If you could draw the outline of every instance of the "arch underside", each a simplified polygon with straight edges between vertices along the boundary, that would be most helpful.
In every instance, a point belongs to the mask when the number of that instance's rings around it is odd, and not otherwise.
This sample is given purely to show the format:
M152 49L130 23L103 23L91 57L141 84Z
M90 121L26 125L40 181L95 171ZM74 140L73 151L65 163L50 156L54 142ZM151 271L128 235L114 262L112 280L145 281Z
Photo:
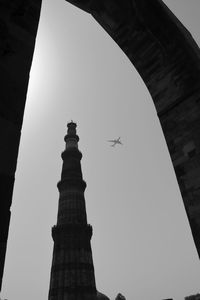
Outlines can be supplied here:
M200 51L192 36L161 0L69 0L69 2L91 14L107 32L119 46L128 57L143 79L152 97L165 138L169 151L180 189L196 247L200 258L200 138L200 89L199 85L200 75Z
M8 233L11 213L10 210L14 183L20 137L21 133L21 128L23 120L24 109L29 78L29 74L31 65L40 13L41 4L42 0L14 0L10 1L4 0L0 0L0 79L1 83L0 96L0 139L1 143L0 152L0 289L1 291L2 280L7 244Z

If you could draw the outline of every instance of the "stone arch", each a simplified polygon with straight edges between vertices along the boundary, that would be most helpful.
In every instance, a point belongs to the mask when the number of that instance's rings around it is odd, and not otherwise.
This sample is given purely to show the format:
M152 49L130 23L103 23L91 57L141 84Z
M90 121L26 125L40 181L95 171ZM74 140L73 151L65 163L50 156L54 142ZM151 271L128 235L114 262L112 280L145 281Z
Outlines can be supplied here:
M12 195L15 178L15 174L21 130L23 119L24 109L29 78L29 73L31 65L40 13L41 4L42 0L14 0L10 1L4 0L0 0L0 80L1 84L0 95L0 180L0 291L1 287L6 250L10 218L10 209L12 201Z
M95 0L66 0L91 14L97 21L102 26L128 57L139 73L147 87L152 97L165 138L178 182L194 240L199 255L200 257L200 143L199 139L200 133L200 89L199 85L200 75L200 52L197 45L188 31L161 0L103 0L99 1Z
M199 85L200 71L200 52L198 47L190 34L185 28L164 4L161 0L67 0L71 3L91 14L103 27L129 58L143 79L153 99L168 147L177 178L196 247L200 257L200 176L200 143L199 139L200 133L200 89ZM0 155L0 290L3 273L10 217L10 211L22 122L30 69L39 19L42 0L0 0L0 70L1 88L0 93L1 97L0 106L0 136L1 140Z

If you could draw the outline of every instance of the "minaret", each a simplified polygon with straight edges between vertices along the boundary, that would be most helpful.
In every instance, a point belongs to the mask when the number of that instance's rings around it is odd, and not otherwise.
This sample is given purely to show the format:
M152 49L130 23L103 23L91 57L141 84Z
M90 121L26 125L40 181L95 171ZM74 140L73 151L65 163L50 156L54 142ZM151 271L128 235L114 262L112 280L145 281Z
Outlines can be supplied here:
M72 121L67 124L68 129L67 134L64 139L66 143L65 149L61 156L63 161L61 179L58 183L59 196L59 200L57 220L57 225L52 228L52 235L54 243L49 295L49 300L95 300L97 294L95 282L94 270L91 247L90 241L92 236L92 227L87 224L87 219L84 194L86 184L82 177L81 162L82 155L78 148L78 144L79 138L76 133L76 124Z

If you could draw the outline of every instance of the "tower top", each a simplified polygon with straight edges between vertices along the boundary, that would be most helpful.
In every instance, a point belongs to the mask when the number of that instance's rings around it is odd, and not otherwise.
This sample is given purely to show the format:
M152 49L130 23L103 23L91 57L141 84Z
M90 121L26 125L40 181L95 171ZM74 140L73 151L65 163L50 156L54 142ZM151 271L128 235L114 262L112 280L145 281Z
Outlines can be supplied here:
M74 148L78 148L78 145L79 137L76 133L76 130L77 124L75 123L71 120L72 121L67 124L67 134L64 139L66 143L66 150L69 149Z

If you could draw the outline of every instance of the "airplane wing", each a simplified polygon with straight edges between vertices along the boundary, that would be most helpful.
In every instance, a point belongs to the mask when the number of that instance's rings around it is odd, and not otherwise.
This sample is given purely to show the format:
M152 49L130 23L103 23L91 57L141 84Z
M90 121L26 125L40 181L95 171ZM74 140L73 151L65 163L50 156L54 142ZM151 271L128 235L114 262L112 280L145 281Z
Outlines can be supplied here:
M109 142L113 143L113 145L111 145L112 147L116 145L117 144L121 144L122 146L122 142L120 140L120 136L118 139L110 140L106 140Z

